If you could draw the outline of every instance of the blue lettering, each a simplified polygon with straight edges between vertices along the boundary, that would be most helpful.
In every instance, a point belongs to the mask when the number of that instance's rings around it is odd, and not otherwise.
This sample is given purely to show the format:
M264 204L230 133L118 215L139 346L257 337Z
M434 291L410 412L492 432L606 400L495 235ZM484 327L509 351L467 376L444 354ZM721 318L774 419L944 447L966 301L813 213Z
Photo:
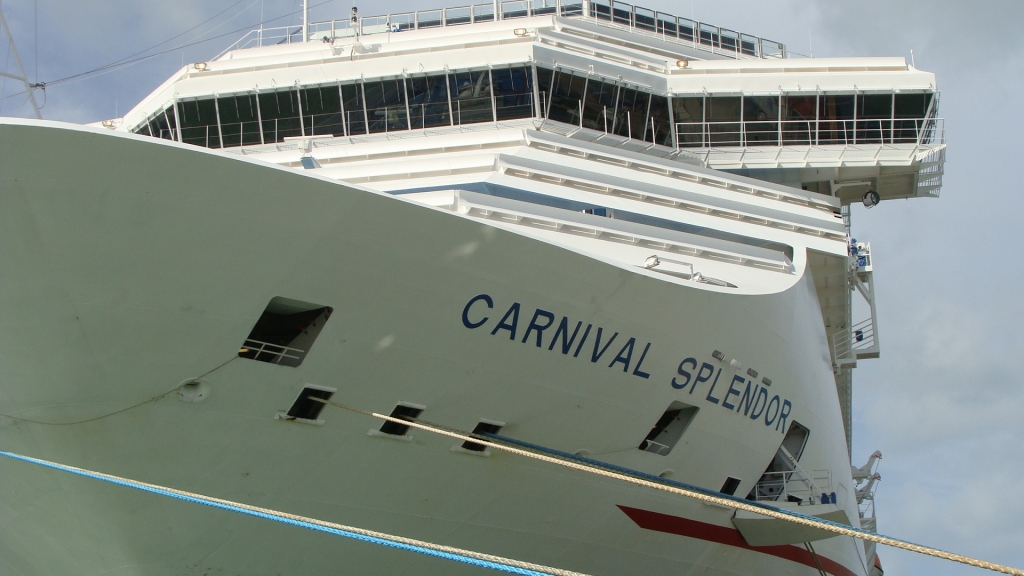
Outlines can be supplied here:
M607 342L604 347L600 349L600 353L598 350L600 348L601 336L604 328L598 327L594 348L592 354L592 363L596 363L603 355L618 335L616 331L611 338Z
M636 366L633 371L632 374L646 379L650 377L650 374L639 370L646 356L648 351L651 346L651 343L647 343Z
M677 389L684 389L690 382L692 375L682 367L688 363L695 369L697 365L696 359L691 357L683 360L679 365L677 371L678 375L687 377L684 383L678 383L674 376L670 385Z
M635 342L635 338L631 337L609 365L609 368L620 362L624 364L623 372L627 372L630 364ZM625 357L623 355L626 351L628 347L628 353Z
M738 381L741 383L745 381L743 377L738 375L734 375L726 395L723 399L721 405L726 408L732 410L736 407L728 402L731 395L739 395L740 393L739 389L734 389L734 384Z
M495 335L500 330L504 329L510 331L510 340L515 340L515 338L520 308L520 303L515 302L504 315L498 325L492 330L491 335ZM512 320L511 324L506 323L510 316L512 316Z
M781 411L778 422L775 429L778 431L781 424L782 432L785 433L786 431L785 422L787 418L790 413L792 407L792 403L787 400L783 400Z
M563 355L567 355L571 348L582 325L582 322L578 322L576 327L573 332L571 338L568 335L568 318L564 316L554 334L548 349L553 350L560 333L562 336L562 341L561 348Z
M472 305L477 302L483 300L487 305L488 309L493 309L493 300L488 294L480 294L470 300L465 307L462 316L463 324L470 329L474 329L479 327L488 321L489 317L485 316L478 322L474 323L469 320L468 314Z
M586 341L592 327L589 323L585 331L575 352L574 353L574 357L578 357L585 341Z
M696 385L703 382L707 382L714 373L714 366L706 362L704 362L697 373L693 383L689 391L690 395L694 392ZM707 375L703 376L705 368L708 370Z
M716 374L715 378L710 388L706 397L706 400L710 401L718 405L719 400L713 397L712 393L717 383L719 377L722 371L721 367Z
M768 408L765 412L765 426L771 426L775 419L779 413L780 399L780 395L775 395L768 404ZM769 413L771 410L772 404L776 408L769 419Z
M767 389L762 387L759 391L749 418L755 420L759 418L764 411L767 403L768 396ZM758 405L763 399L765 403L761 405L759 410Z
M554 321L554 314L540 309L536 309L535 313L523 337L522 342L526 343L529 338L532 331L536 330L536 346L541 348L542 342L542 332L551 326ZM547 323L543 325L538 324L537 321L539 317L547 318Z
M746 388L740 400L736 411L739 412L740 408L743 408L743 414L748 416L754 399L757 394L759 386L754 385L753 394L751 389L753 382L748 380L747 383Z

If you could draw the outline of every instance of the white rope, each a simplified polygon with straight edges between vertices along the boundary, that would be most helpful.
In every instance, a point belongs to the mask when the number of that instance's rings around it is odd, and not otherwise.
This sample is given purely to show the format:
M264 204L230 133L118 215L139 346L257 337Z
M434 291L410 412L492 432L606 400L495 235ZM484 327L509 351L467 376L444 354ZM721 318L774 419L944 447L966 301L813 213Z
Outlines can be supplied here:
M704 502L757 514L875 543L1016 576L1024 576L1024 570L1014 568L912 543L886 536L758 503L752 504L741 500L715 496L696 490L644 479L590 465L510 446L470 435L466 432L417 421L413 421L365 411L310 396L310 399L398 424L412 427L546 462L627 482L637 485L683 496Z

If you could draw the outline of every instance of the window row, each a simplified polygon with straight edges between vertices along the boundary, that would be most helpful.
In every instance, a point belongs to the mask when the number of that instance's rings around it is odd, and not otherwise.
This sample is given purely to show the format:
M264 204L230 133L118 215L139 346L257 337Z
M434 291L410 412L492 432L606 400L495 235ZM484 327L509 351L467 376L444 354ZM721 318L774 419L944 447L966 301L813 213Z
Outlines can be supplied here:
M350 136L534 117L532 70L527 66L486 70L455 72L405 78L368 80L356 83L288 89L213 98L178 101L177 108L166 109L133 131L160 138L177 139L177 125L180 121L180 140L186 143L215 148L222 148L281 142L284 138L307 136Z
M547 119L661 145L683 147L911 143L929 139L934 127L934 93L904 93L749 96L684 95L669 97L580 72L516 66L489 70L461 71L401 78L379 79L304 88L300 87L214 98L183 100L135 128L134 132L212 148L278 143L289 137L316 136L351 136L536 117ZM534 71L540 100L534 103Z

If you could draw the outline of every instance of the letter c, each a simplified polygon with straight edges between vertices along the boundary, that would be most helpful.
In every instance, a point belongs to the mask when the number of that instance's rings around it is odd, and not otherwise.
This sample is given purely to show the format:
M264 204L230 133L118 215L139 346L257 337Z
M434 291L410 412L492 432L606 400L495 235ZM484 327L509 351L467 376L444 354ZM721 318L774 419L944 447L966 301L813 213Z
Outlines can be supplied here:
M471 322L468 316L469 311L472 305L478 301L483 300L487 305L488 309L492 309L494 304L492 298L486 294L479 294L471 299L466 305L462 314L462 319L463 323L467 328L472 329L478 328L488 321L489 317L485 316L479 321L475 323Z

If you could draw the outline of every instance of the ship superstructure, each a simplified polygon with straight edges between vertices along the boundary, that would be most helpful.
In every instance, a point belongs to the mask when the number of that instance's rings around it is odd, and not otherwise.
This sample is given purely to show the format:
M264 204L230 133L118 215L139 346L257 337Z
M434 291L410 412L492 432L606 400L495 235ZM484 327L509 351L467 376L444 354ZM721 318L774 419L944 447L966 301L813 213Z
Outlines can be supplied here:
M124 116L78 132L10 125L19 140L68 154L59 171L87 170L98 178L92 202L48 188L34 212L54 235L45 258L90 263L61 268L67 308L91 310L95 327L69 346L114 373L103 386L18 393L14 408L50 421L88 416L161 387L134 389L130 375L140 370L182 383L179 403L164 398L137 408L149 417L112 414L84 445L109 440L117 450L88 449L84 461L209 489L242 501L252 492L233 476L237 468L267 477L261 493L291 510L364 520L379 529L593 573L677 572L687 567L746 573L870 574L877 558L853 539L794 532L782 524L569 476L553 477L539 465L518 467L473 447L427 444L392 423L369 431L304 399L312 395L496 433L873 530L872 465L850 472L851 368L880 354L870 245L851 237L849 204L939 195L945 146L935 78L898 58L795 58L779 43L619 2L530 0L340 20L253 31L213 60L187 65ZM226 547L201 561L113 525L102 536L125 544L113 557L241 570L246 552L210 526L189 536ZM170 443L198 439L175 427L186 421L204 438L228 438L170 457L186 471L174 478L144 456L155 429ZM148 310L152 341L137 345L114 328L130 309ZM102 157L129 164L109 173L69 156L86 140ZM317 550L289 556L305 572L329 566L335 554ZM75 206L99 227L95 241L74 234ZM301 481L271 461L317 461ZM7 153L6 173L28 170L21 143ZM46 437L51 455L75 458L60 448L74 425ZM38 364L22 359L3 378L9 388ZM27 312L21 323L28 343L48 338ZM328 508L311 510L293 495L311 488ZM73 364L49 368L54 383L82 370ZM14 302L41 279L2 296ZM228 529L269 537L257 529L230 524ZM290 535L267 551L296 545ZM20 246L17 231L3 241Z
M212 61L187 66L123 118L107 123L134 132L248 155L397 194L425 191L415 197L459 209L451 193L424 193L472 183L469 189L517 199L529 191L535 204L556 203L568 209L618 213L618 219L659 218L670 228L674 219L636 188L613 191L607 186L562 178L556 166L566 166L565 156L575 156L578 170L589 172L594 162L654 174L730 188L708 171L672 170L671 164L708 168L761 181L740 183L741 194L776 199L784 212L797 205L834 210L825 198L837 199L849 233L849 203L939 195L945 144L934 75L914 69L902 58L789 58L783 44L620 2L505 1L506 2L489 4L339 20L311 24L304 43L301 26L252 31ZM812 255L849 437L850 371L857 359L878 357L870 262L863 242L851 270L843 256L857 254L857 243L839 249L838 258ZM870 304L871 318L852 320L851 291ZM516 168L517 155L548 164L548 173ZM574 188L571 206L561 190L537 184L523 188L522 178ZM792 231L792 223L764 224ZM766 183L786 185L782 193Z

